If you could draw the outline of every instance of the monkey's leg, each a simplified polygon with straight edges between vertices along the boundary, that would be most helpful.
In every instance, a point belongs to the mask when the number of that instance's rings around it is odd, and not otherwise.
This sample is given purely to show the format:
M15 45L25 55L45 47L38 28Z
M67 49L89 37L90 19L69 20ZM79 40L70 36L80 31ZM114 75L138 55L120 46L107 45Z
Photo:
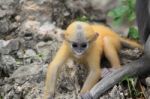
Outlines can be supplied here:
M50 64L48 67L46 78L45 88L44 95L44 99L50 99L48 98L53 99L55 90L56 82L58 71L60 69L60 65L61 67L66 60L67 60L69 52L66 46L66 45L63 44L57 53L54 59Z
M110 62L112 67L115 68L119 68L120 66L120 62L117 50L115 47L116 46L112 44L111 40L107 37L105 37L104 40L104 53L106 57L109 61Z
M100 59L99 55L101 54L97 53L96 49L95 52L91 51L92 52L91 55L90 54L87 58L87 62L89 67L89 73L87 78L84 84L82 89L81 90L80 94L84 94L90 90L98 81L100 78L100 66L99 65Z

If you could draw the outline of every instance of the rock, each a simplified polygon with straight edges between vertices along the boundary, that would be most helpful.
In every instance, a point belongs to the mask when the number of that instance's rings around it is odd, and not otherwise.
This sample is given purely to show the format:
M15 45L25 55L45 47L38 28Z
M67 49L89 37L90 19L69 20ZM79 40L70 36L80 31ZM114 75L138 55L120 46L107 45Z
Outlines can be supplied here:
M22 60L24 61L18 61L18 64L22 65L20 64L24 65L23 64L25 65L30 64L34 62L41 62L41 61L38 57L38 56L35 51L31 49L28 49L24 51L23 50L19 50L17 53L17 57Z
M11 31L17 27L13 27L15 26L11 24L13 24L12 18L13 20L13 16L15 16L16 12L16 8L20 6L17 5L19 4L19 0L10 0L6 1L4 0L0 0L0 7L1 5L0 11L1 15L0 16L1 20L0 21L0 35L5 35L10 34L10 30Z
M102 1L96 0L90 1L92 0L88 0L94 10L95 9L100 10L106 13L107 11L117 6L117 2L115 2L112 0L106 0ZM106 6L107 6L107 7L106 8Z
M29 20L25 21L22 25L22 27L24 31L28 30L33 32L37 32L37 30L38 30L40 26L40 22L33 20Z
M44 82L45 72L43 75L43 69L44 71L46 67L47 69L47 65L39 64L38 64L34 63L36 64L25 65L27 66L22 66L16 70L8 80L9 81L4 81L8 83L6 84L1 88L3 89L0 89L1 92L4 92L3 94L3 98L6 99L21 99L21 97L24 97L26 99L41 99L42 93L40 92L43 92ZM0 94L2 95L1 93Z
M11 40L6 47L9 49L11 49L11 51L15 51L19 49L19 41L14 39L15 40Z
M21 47L21 48L28 49L35 49L35 46L37 42L35 39L27 40L26 40L23 38L21 38L20 41L21 45L20 43Z
M0 41L0 48L6 47L6 44L7 46L10 41L8 40L9 41L1 40Z
M110 93L109 92L110 97L117 99L120 99L119 96L120 98L119 94L117 85L116 87L115 85Z
M40 42L36 45L36 49L38 53L38 57L39 56L44 60L42 61L48 62L52 60L53 56L56 52L58 48L59 44L58 42L54 42L48 41L50 42Z
M17 50L17 57L23 59L24 57L24 51L23 50L19 50L18 52Z
M25 51L24 58L28 58L31 57L29 58L34 57L36 56L36 52L35 51L31 49L28 49Z
M0 43L2 44L0 48L0 53L3 54L8 54L12 52L17 51L19 48L19 41L14 39L15 40L11 40L5 41L1 40Z
M25 53L23 53L19 52L21 53L17 53L20 54L20 59L21 58L25 61L22 63L26 64L30 64L37 61L34 60L37 60L38 62L37 56L35 51L31 49L29 49L25 50ZM21 57L22 54L23 54L23 57Z
M43 70L43 66L39 64L34 64L33 62L33 64L22 66L15 71L11 76L11 78L22 77L22 78L28 76L34 75L39 73L39 72Z
M21 21L21 16L17 15L15 18L15 19L17 22Z
M52 43L52 42L47 43L43 42L39 42L36 46L38 54L44 61L48 60L50 57L50 52L51 54L50 50L51 48L50 47Z
M11 90L12 86L8 84L7 84L3 87L5 87L4 90L5 88L4 92L9 92Z
M24 38L26 41L31 40L34 38L34 33L28 32L24 34Z
M16 65L16 61L12 56L8 55L3 55L2 54L1 59L0 71L4 71L0 74L0 76L4 76L2 77L8 76L13 73L13 72L16 68L17 66Z
M9 55L3 55L1 59L1 62L6 65L15 65L16 63L15 59L11 56Z
M0 14L1 12L0 17L1 18L2 18L6 15L6 11L5 10L1 10L0 8Z
M39 33L38 38L44 41L45 41L48 40L46 41L56 39L59 41L62 41L61 34L64 33L64 30L61 29L56 27L53 23L47 22L46 22L42 25L41 25L38 31L38 35Z
M10 24L8 20L6 19L2 19L4 20L0 20L0 33L3 34L8 32L9 30L9 26Z

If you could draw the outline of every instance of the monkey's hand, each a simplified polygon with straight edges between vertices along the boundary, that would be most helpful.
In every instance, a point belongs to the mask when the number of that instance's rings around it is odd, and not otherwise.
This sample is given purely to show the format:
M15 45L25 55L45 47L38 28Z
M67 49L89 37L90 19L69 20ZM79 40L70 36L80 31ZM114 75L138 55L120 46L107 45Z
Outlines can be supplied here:
M102 75L101 73L102 77L103 78L104 78L116 71L116 69L110 68L103 68L102 71ZM88 92L79 96L81 97L79 98L84 99L93 99L93 98L90 92Z

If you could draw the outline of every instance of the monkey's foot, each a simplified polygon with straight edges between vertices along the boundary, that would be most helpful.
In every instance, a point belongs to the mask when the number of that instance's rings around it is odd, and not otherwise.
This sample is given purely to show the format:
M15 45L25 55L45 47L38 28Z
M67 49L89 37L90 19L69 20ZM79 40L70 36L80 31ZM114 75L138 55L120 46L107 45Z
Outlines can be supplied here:
M104 68L102 69L102 73L101 77L104 78L109 75L113 72L117 70L116 69L110 68Z

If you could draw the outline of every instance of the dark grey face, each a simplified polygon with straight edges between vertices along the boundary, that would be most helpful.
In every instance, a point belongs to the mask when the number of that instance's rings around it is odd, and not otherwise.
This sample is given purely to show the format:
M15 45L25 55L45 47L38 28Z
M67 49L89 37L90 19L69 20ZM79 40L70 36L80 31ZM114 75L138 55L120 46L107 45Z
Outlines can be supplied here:
M80 42L72 42L71 47L74 53L78 56L83 55L88 48L89 46L90 45L86 42L78 43Z

